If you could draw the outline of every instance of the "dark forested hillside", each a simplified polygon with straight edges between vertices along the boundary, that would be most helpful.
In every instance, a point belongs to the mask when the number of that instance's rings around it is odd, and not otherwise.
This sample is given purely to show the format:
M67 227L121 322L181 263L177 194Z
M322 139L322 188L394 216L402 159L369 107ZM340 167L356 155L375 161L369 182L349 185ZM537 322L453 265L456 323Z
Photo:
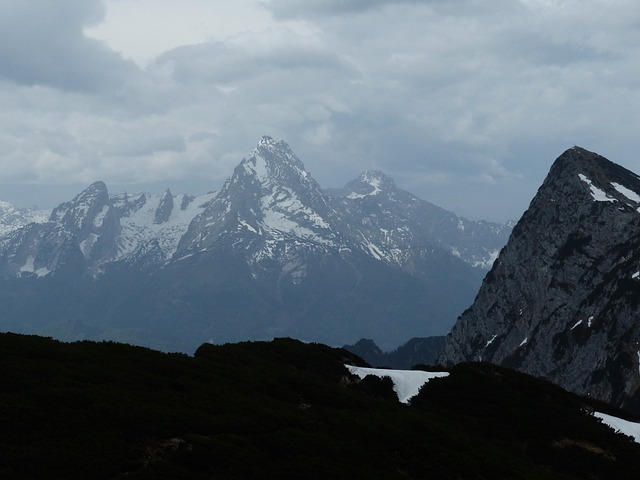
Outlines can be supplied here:
M453 369L449 377L430 381L408 406L395 401L390 382L369 377L362 380L350 375L343 363L357 363L361 360L344 350L286 339L219 346L202 345L193 356L170 354L113 343L84 342L67 344L40 337L1 334L0 339L0 478L142 479L255 478L308 479L399 478L638 478L640 446L604 426L586 412L589 408L583 400L545 382L487 364L464 364Z

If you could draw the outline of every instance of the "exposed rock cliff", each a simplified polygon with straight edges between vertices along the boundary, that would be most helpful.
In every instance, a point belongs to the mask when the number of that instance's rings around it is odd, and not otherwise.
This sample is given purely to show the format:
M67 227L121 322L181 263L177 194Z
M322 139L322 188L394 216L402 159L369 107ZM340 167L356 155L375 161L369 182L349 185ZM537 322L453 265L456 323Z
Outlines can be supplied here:
M451 364L467 360L482 360L513 367L528 373L545 377L568 389L636 410L640 410L640 311L640 177L601 156L575 146L563 153L554 163L547 177L485 279L473 305L461 315L447 339L441 363Z

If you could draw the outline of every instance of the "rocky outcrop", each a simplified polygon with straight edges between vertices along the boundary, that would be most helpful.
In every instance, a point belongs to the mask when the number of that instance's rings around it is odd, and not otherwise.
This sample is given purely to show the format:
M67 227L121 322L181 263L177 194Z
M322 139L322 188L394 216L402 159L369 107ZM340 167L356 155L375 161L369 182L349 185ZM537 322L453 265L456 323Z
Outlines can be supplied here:
M448 365L469 360L481 360L512 367L534 375L542 376L572 391L640 411L640 248L640 177L601 156L575 146L563 153L555 162L529 208L515 227L508 242L485 279L473 305L461 315L448 337L440 361Z

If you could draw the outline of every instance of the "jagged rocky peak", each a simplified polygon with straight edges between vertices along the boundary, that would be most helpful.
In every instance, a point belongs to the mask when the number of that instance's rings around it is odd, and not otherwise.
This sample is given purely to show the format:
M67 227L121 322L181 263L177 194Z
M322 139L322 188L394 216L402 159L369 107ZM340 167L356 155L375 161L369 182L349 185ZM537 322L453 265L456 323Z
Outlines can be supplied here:
M397 188L393 180L378 170L365 170L360 176L359 178L348 183L344 189L348 191L347 198L360 198L368 196L375 196L382 192L393 192L397 190Z
M196 250L207 249L218 242L219 236L240 235L244 241L236 244L239 249L256 237L282 240L289 236L316 241L327 241L325 234L332 238L330 225L332 213L318 184L306 170L303 164L284 141L276 141L264 135L253 152L241 161L216 197L200 216L194 219L178 247L178 256Z
M78 231L89 230L102 227L105 220L113 218L113 212L110 213L111 208L109 196L105 183L101 181L96 181L79 194L73 200L61 204L52 211L50 220L60 224L69 231Z
M553 164L543 187L552 187L565 192L571 189L588 196L592 201L611 202L619 202L624 205L636 207L640 204L640 178L634 173L622 167L595 153L579 147L574 147L564 152Z
M153 224L160 224L164 223L168 221L170 217L174 207L173 195L168 188L163 194L160 199L159 205L156 211Z
M184 194L181 201L180 206L180 210L184 211L185 210L186 210L196 197L192 195L188 194Z
M239 164L229 182L231 185L243 179L247 179L269 189L275 186L289 186L294 187L301 183L319 190L319 186L312 178L302 162L293 152L287 143L281 140L276 142L271 136L263 136L254 151Z
M571 390L617 404L631 406L640 411L640 323L636 322L640 300L640 253L636 247L640 242L640 180L637 175L599 155L575 146L564 152L553 164L548 175L486 277L473 304L458 320L447 339L441 361L446 364L480 359L517 368L527 373L543 376Z
M144 193L130 194L124 191L123 191L116 194L111 197L111 203L114 209L118 212L121 217L127 217L141 208L145 205L148 199L148 195Z

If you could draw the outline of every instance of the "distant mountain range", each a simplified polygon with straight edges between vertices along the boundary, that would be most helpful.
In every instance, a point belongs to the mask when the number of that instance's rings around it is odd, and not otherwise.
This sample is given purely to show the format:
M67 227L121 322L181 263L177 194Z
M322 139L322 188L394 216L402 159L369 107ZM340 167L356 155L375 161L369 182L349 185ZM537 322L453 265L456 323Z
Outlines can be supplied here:
M264 136L255 148L237 167L219 192L197 197L187 195L109 194L103 181L94 183L70 201L56 207L45 222L41 213L14 209L14 216L0 215L0 329L49 335L63 339L112 339L169 350L191 351L204 340L217 343L288 336L340 346L366 336L388 350L411 338L446 334L459 314L471 304L483 277L509 236L511 225L468 221L400 189L381 172L367 171L342 189L322 190L287 144ZM3 203L1 212L13 208Z
M31 223L42 223L48 220L50 212L45 210L41 210L34 208L19 208L5 201L0 201L0 237Z
M447 338L440 361L448 365L469 360L482 360L510 367L548 379L572 391L640 412L640 176L592 152L576 147L566 151L557 159L528 209L515 227L508 242L484 280L475 302L459 319Z

